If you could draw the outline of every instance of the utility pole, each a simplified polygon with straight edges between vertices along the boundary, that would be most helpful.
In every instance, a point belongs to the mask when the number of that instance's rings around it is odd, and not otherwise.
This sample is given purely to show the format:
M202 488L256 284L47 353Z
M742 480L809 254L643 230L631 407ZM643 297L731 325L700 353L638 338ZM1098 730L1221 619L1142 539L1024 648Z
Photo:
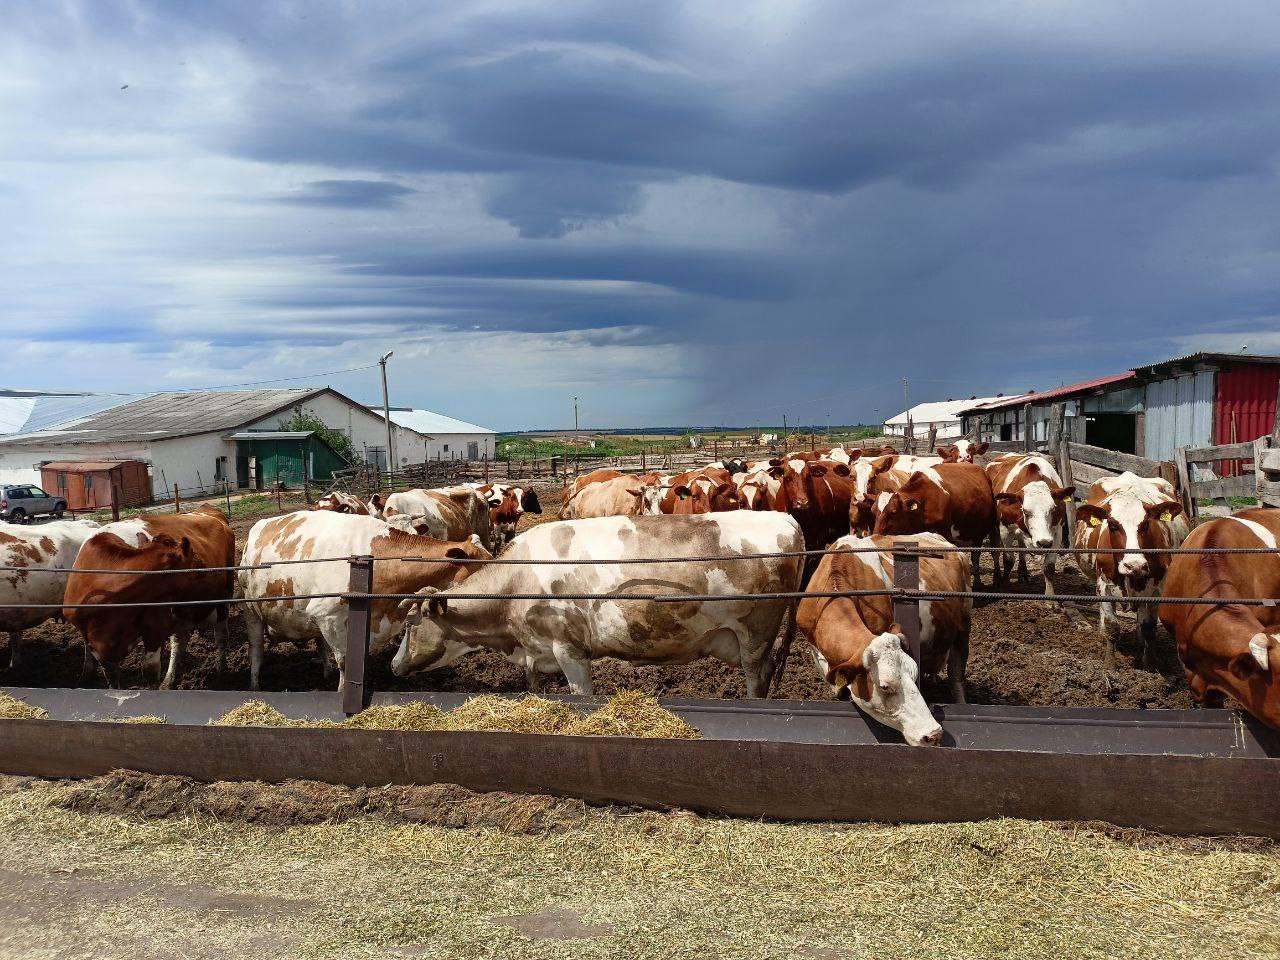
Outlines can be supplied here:
M389 473L393 472L395 468L392 445L392 423L390 418L389 401L386 366L387 360L393 355L393 351L389 351L378 360L381 370L383 401L383 408L386 432L387 468Z
M575 444L580 440L579 431L579 407L578 409L579 398L575 395L573 398L574 410L574 432Z
M904 408L908 411L910 410L909 393L909 378L903 376L902 381L904 393Z

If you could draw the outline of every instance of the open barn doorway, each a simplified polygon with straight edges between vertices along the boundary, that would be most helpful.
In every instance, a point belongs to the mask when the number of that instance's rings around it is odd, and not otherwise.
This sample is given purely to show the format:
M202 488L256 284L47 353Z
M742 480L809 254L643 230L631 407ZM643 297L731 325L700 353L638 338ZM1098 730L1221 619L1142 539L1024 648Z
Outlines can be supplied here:
M1085 416L1085 443L1118 452L1137 453L1136 415L1123 413L1092 413Z

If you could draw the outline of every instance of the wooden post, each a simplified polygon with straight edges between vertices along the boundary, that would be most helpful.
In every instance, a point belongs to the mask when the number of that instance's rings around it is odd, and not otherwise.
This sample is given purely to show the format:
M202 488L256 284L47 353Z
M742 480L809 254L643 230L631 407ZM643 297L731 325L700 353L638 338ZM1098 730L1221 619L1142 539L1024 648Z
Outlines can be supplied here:
M224 494L228 519L231 515L231 503L229 481L224 478Z
M1272 446L1280 446L1280 390L1278 388L1276 404L1276 413L1273 420L1273 428L1271 434L1273 441Z
M173 486L174 498L174 512L179 513L181 509L181 504L178 484L176 482Z
M1181 498L1187 516L1191 521L1197 518L1197 505L1192 494L1190 473L1186 455L1186 448L1181 447L1174 449L1174 458Z
M1071 440L1064 435L1060 440L1058 452L1058 469L1064 487L1071 487L1075 486L1071 458ZM1076 525L1076 504L1075 495L1066 499L1065 506L1066 538L1063 545L1071 546L1074 540Z
M1033 429L1032 430L1031 417L1032 405L1028 403L1023 406L1023 440L1024 452L1029 453L1034 450Z
M640 472L643 473L647 472L646 467L646 451L644 447L642 447L640 453Z
M304 468L303 483L303 501L305 505L310 505L309 481Z
M483 480L485 484L489 483L489 462L487 452L487 450L482 459L483 473Z
M1061 469L1059 464L1063 437L1065 412L1065 406L1061 403L1052 404L1046 438L1048 455L1059 467L1059 472L1061 476Z
M372 592L374 558L370 556L350 557L349 591L347 599L348 618L342 696L342 708L347 717L359 713L369 705L371 692L365 678L367 665L371 618L370 614L371 600L366 595Z
M918 598L895 597L893 603L893 619L900 626L907 641L912 658L919 666L921 654L921 621ZM899 589L916 590L920 588L919 570L920 560L919 551L914 547L900 547L893 552L894 569L893 574L893 586Z
M424 459L424 487L430 489L430 458L428 453Z
M925 452L924 456L930 456L934 455L936 449L937 435L937 423L930 423L928 431Z
M909 413L904 427L903 440L903 450L904 454L910 455L914 454L914 423Z
M282 512L282 486L277 478L275 485L275 490L277 506L277 512Z
M110 504L112 519L114 521L120 521L120 500L119 491L116 483L112 479L110 490Z

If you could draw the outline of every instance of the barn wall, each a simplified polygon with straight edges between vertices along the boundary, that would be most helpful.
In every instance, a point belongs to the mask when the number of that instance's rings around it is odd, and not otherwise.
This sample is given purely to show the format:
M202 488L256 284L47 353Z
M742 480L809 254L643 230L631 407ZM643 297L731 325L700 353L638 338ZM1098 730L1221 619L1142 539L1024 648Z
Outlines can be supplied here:
M1212 370L1198 372L1149 382L1145 388L1145 456L1157 460L1171 460L1175 449L1179 447L1209 445L1212 441L1215 386L1215 374Z
M358 454L363 456L367 447L385 448L386 444L386 432L383 418L360 406L350 404L333 394L323 393L302 404L304 410L313 413L329 427L340 430L350 438ZM393 441L397 458L402 464L422 462L427 450L427 441L420 434L393 424ZM290 418L291 410L263 418L249 425L246 430L280 429L281 424Z
M1250 441L1271 432L1275 419L1277 390L1280 385L1280 366L1257 364L1236 364L1225 368L1218 373L1213 428L1213 442L1221 444ZM1233 413L1235 424L1234 436L1232 430Z
M436 434L425 444L431 459L468 459L469 444L475 443L478 455L493 458L495 451L495 435L486 433L474 433L470 434Z

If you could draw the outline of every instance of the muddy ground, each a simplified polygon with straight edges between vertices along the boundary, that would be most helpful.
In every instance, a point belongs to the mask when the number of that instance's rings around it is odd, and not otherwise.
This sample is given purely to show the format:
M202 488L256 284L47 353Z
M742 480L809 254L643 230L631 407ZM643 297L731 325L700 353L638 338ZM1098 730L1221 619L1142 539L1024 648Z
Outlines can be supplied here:
M974 612L967 680L970 702L992 704L1154 708L1184 708L1192 704L1171 638L1161 627L1154 648L1158 672L1139 667L1140 652L1132 628L1120 637L1115 661L1108 666L1106 646L1097 631L1096 606L1008 600L979 604ZM636 666L606 658L592 667L597 693L605 696L628 688L664 697L737 698L746 696L740 667L711 659L684 666ZM84 648L75 629L53 620L24 634L24 662L16 669L8 668L8 638L0 633L0 686L76 686L79 680ZM526 689L523 672L496 654L482 652L468 656L454 667L401 679L390 674L389 658L372 663L373 689L399 691L520 692ZM248 654L241 609L233 608L228 668L224 675L215 673L212 640L197 636L189 648L189 660L180 687L190 689L248 689ZM262 685L267 690L328 689L317 648L280 642L269 647L263 666ZM798 639L780 683L780 696L795 699L828 699L830 695L812 661L808 644ZM1059 563L1058 593L1092 594L1093 586L1069 561ZM543 515L524 517L520 529L556 519L561 500L558 489L539 489ZM128 687L155 686L155 674L144 674L142 657L136 652L125 661L121 680ZM945 682L926 681L926 696L937 701L948 700ZM256 517L233 521L240 548ZM1040 593L1034 566L1031 583L1010 588L1034 596ZM991 582L990 557L983 556L985 590ZM547 681L547 692L569 692L566 684Z

